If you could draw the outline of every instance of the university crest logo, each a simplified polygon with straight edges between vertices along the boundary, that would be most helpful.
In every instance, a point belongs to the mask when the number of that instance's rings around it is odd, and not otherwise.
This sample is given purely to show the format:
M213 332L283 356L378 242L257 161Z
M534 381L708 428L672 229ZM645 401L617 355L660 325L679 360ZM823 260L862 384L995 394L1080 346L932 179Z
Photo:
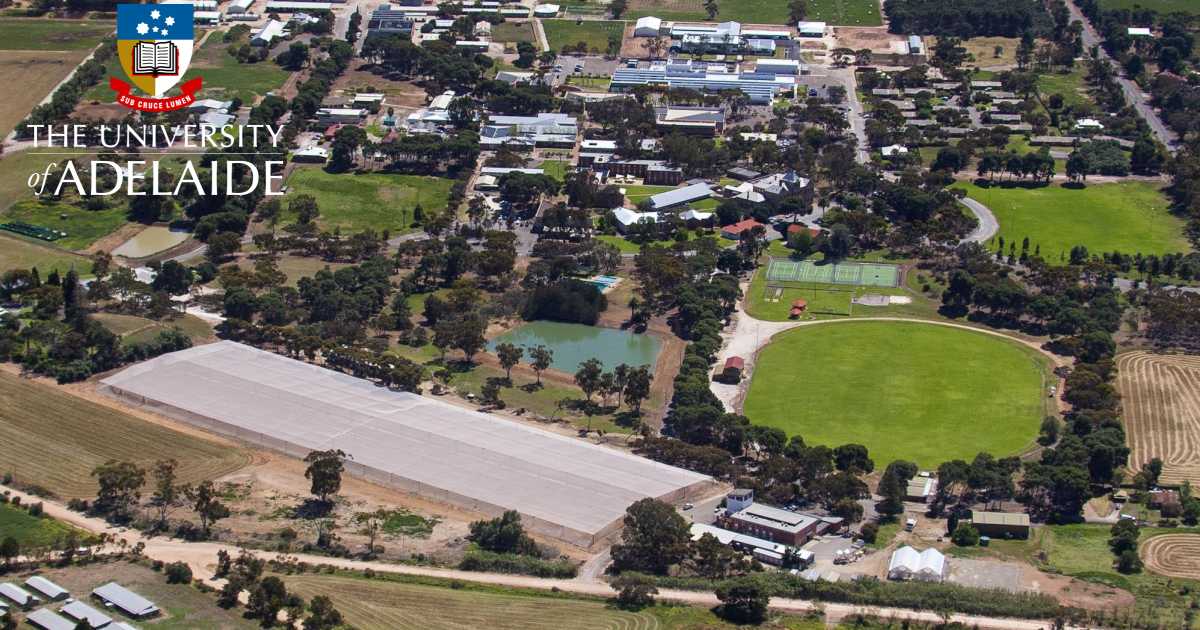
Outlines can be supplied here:
M180 82L192 58L194 43L194 7L190 4L120 4L117 8L117 51L120 64L130 82L110 76L110 87L117 92L117 102L131 109L152 112L162 112L180 109L192 104L203 82L197 77L184 83L178 96L165 97L166 92ZM139 96L132 93L134 87L152 97Z

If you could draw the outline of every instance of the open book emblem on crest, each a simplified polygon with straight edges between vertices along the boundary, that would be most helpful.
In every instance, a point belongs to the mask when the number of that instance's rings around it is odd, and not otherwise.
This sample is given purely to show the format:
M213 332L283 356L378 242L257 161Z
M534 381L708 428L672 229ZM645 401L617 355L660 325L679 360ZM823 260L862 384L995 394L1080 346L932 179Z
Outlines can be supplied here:
M142 111L169 111L186 107L194 102L194 96L201 86L200 78L194 78L182 84L178 93L172 94L172 90L185 76L194 51L194 7L190 4L120 4L117 8L117 57L129 81L114 77L110 77L110 86L117 91L117 103ZM148 96L134 95L134 88Z

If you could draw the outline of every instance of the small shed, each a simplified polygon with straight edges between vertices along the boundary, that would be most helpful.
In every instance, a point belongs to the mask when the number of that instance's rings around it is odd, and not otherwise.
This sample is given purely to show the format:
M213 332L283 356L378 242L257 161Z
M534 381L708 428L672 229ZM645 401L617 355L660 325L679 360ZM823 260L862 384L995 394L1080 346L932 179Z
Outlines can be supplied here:
M803 299L797 299L792 302L789 313L789 317L794 319L800 317L807 309L807 302Z
M736 383L740 381L744 371L745 363L743 358L739 356L731 356L725 362L720 376L722 381L728 383Z

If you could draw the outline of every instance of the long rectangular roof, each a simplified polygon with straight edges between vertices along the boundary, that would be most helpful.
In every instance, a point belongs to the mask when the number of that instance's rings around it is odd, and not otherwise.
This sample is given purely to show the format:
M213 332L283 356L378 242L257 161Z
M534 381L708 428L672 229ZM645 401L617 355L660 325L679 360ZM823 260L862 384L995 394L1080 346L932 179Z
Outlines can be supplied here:
M151 615L159 611L158 607L151 601L115 582L110 582L94 589L91 594L120 609L131 616L140 617Z
M237 343L224 341L164 355L127 369L102 381L110 388L232 427L241 435L250 433L267 444L284 441L288 451L342 449L373 478L406 480L402 487L417 486L419 493L465 497L472 502L513 509L555 525L594 535L619 522L629 504L646 497L668 497L710 478L629 454L411 393L391 391L364 380Z
M69 595L68 591L55 583L42 576L32 576L25 581L25 585L52 600Z
M26 614L26 621L33 626L47 630L74 630L77 623L61 616L47 608L41 608Z

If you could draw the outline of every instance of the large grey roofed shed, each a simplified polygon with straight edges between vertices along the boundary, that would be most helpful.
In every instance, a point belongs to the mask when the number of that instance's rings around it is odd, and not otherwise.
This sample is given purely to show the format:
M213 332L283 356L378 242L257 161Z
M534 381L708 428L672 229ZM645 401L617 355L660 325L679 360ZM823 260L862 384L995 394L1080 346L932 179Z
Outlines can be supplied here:
M392 391L361 379L229 341L221 342L163 355L103 380L108 392L151 407L164 414L257 445L302 458L310 451L336 448L348 452L347 472L374 482L488 514L516 508L533 530L585 547L619 530L626 507L647 496L677 501L711 481L706 476L419 395Z
M69 592L57 584L42 576L33 576L24 581L26 586L36 591L50 600L56 600L68 596Z
M105 602L118 608L127 614L136 618L151 616L158 613L159 609L154 603L114 582L110 582L94 589L91 593Z
M86 620L92 628L101 628L110 623L112 618L93 607L83 602L76 600L72 600L61 608L61 613L75 620Z
M40 608L26 615L26 620L29 624L44 630L74 630L76 623L46 608Z

